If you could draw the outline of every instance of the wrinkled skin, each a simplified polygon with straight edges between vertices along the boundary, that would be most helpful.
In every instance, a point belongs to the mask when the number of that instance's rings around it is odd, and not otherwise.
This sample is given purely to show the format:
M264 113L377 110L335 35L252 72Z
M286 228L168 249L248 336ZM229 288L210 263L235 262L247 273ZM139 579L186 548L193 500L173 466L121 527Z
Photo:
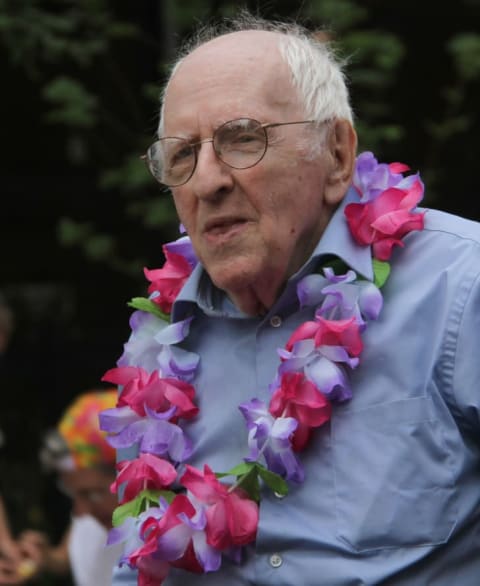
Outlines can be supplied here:
M298 270L311 254L335 209L344 196L351 181L356 147L356 135L350 123L339 119L329 127L325 148L313 151L312 146L319 141L320 129L312 125L286 126L269 130L269 147L265 156L257 166L241 170L231 169L216 157L211 143L204 143L199 150L197 167L191 179L184 185L172 189L177 212L191 239L196 253L215 284L226 292L235 304L247 314L258 315L273 305L289 276ZM289 70L281 58L277 46L278 34L264 31L243 31L222 36L200 47L188 56L176 71L167 89L164 107L164 135L184 137L193 141L209 138L221 123L235 118L250 117L263 123L304 120L306 116L295 89L291 85ZM262 55L262 68L258 69L258 55Z

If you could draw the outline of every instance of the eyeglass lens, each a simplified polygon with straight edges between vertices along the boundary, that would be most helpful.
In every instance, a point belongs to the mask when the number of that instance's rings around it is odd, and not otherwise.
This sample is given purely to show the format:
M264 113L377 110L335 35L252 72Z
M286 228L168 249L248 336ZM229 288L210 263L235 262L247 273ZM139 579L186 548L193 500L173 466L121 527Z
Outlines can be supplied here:
M147 159L151 172L158 181L170 186L180 185L188 181L195 170L198 146L204 142L213 142L213 147L217 155L224 163L233 168L244 169L254 166L263 158L267 148L267 136L264 126L258 121L246 118L242 118L225 123L216 129L212 139L191 143L183 139L174 137L166 137L155 142L149 149L147 153Z

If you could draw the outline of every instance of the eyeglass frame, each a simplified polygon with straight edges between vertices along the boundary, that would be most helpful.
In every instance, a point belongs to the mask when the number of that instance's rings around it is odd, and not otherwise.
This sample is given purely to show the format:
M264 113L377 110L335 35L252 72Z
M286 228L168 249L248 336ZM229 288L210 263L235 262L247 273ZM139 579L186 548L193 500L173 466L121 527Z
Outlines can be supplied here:
M220 161L229 167L234 169L241 170L251 168L257 165L264 157L268 149L269 143L268 133L265 131L269 128L291 125L314 123L322 124L330 120L317 121L312 119L306 120L269 123L261 123L253 118L243 117L233 119L225 122L216 128L211 137L200 140L193 143L182 137L170 136L165 136L158 139L149 146L145 154L140 157L146 164L151 174L158 183L167 187L178 187L186 184L192 177L196 169L198 161L198 149L196 147L206 143L211 142L216 156ZM223 160L215 148L214 138L219 130L228 124L240 120L249 120L258 123L260 129L264 130L265 140L265 147L263 152L259 159L253 164L243 167L236 167ZM172 185L159 180L153 171L150 163L151 159L148 154L154 145L168 139L175 139L183 141L192 149L194 156L194 162L191 173L184 181Z

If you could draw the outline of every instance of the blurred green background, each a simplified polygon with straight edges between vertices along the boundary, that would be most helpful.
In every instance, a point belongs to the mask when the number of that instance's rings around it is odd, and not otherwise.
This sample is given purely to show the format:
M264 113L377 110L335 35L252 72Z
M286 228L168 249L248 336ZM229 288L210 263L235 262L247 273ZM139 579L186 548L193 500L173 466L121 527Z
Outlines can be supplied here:
M38 468L37 453L43 431L54 424L69 400L82 391L98 385L104 371L113 366L129 333L127 300L147 292L142 267L156 268L162 263L162 243L177 236L177 224L170 199L149 176L139 157L155 136L160 87L179 41L197 25L236 12L241 4L219 0L0 0L1 99L2 107L0 271L0 289L15 313L16 327L9 350L2 360L0 425L8 440L0 455L0 480L16 530L28 525L48 529L55 539L64 525L68 508ZM380 161L401 161L420 171L426 184L425 204L479 220L480 204L477 185L480 87L480 0L457 0L454 4L422 0L321 0L297 1L244 2L241 6L264 17L298 19L310 27L324 30L348 62L347 67L361 150L373 150Z

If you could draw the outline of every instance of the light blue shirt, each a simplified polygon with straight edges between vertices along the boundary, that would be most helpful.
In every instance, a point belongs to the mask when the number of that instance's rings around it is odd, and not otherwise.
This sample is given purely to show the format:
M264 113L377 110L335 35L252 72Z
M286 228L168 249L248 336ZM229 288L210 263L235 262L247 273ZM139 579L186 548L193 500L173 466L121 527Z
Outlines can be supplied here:
M407 235L404 248L396 248L391 260L392 274L383 290L384 306L379 319L366 329L361 365L352 373L353 400L334 407L331 422L315 431L313 440L301 455L307 477L303 485L293 486L283 500L266 490L262 497L257 540L240 566L225 561L220 572L199 575L173 569L164 586L363 586L478 586L480 582L480 224L433 210L427 210L424 230ZM348 197L329 224L311 259L290 281L279 299L264 318L251 318L240 313L209 280L199 265L185 286L174 307L174 320L196 315L184 347L201 355L201 362L195 384L200 415L184 428L197 447L189 463L201 469L206 462L216 472L228 470L248 454L246 426L237 406L255 396L268 402L267 388L279 364L277 351L300 324L311 317L311 309L299 311L294 287L301 276L313 271L331 255L338 256L359 273L371 277L370 250L353 245L342 211ZM113 584L136 586L136 574L125 569L117 572Z

